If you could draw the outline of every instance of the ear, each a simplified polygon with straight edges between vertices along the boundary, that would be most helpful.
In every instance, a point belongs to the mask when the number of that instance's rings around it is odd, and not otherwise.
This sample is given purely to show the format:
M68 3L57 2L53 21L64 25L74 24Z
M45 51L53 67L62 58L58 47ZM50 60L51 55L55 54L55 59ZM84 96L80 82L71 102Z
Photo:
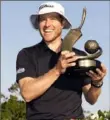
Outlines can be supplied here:
M62 23L63 29L66 23L65 18L64 20L63 18Z

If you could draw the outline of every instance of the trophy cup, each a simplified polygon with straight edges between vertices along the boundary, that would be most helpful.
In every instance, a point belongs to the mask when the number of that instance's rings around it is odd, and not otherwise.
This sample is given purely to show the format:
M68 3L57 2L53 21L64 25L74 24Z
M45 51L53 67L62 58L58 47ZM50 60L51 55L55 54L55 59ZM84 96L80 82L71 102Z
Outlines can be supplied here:
M102 54L102 49L96 41L97 40L88 40L85 44L85 50L87 54L88 55L83 56L79 56L79 58L76 63L76 66L72 67L74 68L74 71L81 71L85 72L89 70L94 70L95 72L96 68L99 68L101 63L100 61L94 59L97 58ZM70 29L66 36L65 36L63 41L62 44L62 51L67 50L71 52L72 50L73 45L76 43L76 42L82 35L81 29L84 23L86 16L86 8L83 8L83 11L81 23L79 27L75 29Z

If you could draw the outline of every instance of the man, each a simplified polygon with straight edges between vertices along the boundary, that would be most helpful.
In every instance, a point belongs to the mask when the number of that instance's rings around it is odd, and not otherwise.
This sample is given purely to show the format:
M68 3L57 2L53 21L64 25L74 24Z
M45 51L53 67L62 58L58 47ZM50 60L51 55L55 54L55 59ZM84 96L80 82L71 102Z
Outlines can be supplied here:
M42 37L42 41L36 45L26 48L22 49L19 53L17 57L17 82L19 83L21 94L26 102L26 116L27 120L70 120L79 118L80 119L84 119L83 111L81 106L82 102L82 93L84 93L85 98L90 104L94 104L97 100L101 92L101 87L103 84L103 79L106 74L106 68L102 63L100 69L97 68L95 73L91 70L83 75L80 73L74 73L74 67L79 55L84 55L84 52L77 49L73 48L73 52L65 51L61 51L62 41L61 34L63 29L67 29L71 27L71 24L65 16L64 12L64 8L59 3L53 2L47 2L42 4L39 8L38 14L31 15L31 21L34 28L39 30L40 34Z

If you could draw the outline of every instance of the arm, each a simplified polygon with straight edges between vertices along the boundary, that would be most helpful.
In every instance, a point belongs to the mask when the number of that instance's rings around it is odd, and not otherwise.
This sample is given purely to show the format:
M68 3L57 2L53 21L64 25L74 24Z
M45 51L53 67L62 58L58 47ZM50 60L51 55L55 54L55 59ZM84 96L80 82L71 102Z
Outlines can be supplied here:
M101 93L101 87L96 87L90 84L88 85L87 85L82 88L83 90L86 101L90 103L91 104L97 103L96 102L98 98ZM104 76L106 75L106 69L104 65L101 65L101 69L97 69L96 68L97 74L92 71L91 71L86 74L90 76L93 83L94 84L97 86L102 84Z
M95 104L101 92L101 88L95 88L93 85L92 87L90 83L89 85L87 85L83 87L83 91L86 101L92 105L93 104Z
M26 77L20 80L19 79L19 84L21 91L21 93L26 102L29 102L34 99L38 97L44 93L57 79L60 75L60 73L56 70L58 69L54 68L52 69L47 73L42 76L38 77L39 78Z
M21 92L22 95L26 102L29 102L34 99L39 97L40 96L48 90L51 86L58 78L62 73L64 73L67 67L73 66L76 64L72 61L75 61L77 58L74 53L66 52L62 52L60 57L55 67L46 73L44 75L37 78L27 77L24 78L19 80L19 84Z

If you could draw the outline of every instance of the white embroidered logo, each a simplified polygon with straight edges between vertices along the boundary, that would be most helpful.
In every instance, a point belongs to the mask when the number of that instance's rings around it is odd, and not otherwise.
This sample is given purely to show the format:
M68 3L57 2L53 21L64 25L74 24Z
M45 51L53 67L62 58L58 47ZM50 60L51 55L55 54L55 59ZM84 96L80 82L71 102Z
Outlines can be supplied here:
M25 72L25 68L20 68L17 70L17 74Z

